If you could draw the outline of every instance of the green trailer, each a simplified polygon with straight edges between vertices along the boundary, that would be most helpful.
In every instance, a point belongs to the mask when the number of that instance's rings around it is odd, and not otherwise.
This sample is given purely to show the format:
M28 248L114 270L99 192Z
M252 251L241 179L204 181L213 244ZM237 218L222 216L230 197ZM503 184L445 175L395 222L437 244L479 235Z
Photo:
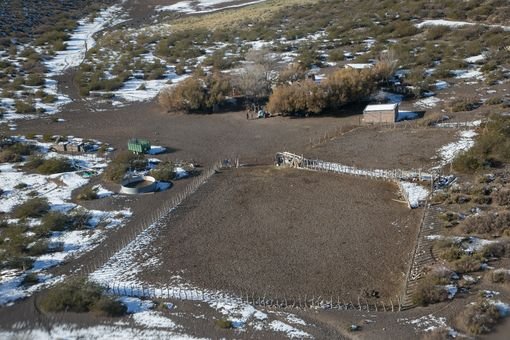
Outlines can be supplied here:
M146 153L150 150L151 146L150 142L148 140L144 139L133 138L128 141L128 150L136 154L141 154Z

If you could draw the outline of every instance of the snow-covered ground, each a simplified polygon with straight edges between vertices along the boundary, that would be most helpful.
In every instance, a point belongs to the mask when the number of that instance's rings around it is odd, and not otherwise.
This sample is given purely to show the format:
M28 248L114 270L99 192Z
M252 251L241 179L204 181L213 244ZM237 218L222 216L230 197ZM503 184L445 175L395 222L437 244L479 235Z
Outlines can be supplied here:
M47 198L51 211L62 212L69 216L77 214L86 216L84 228L77 230L54 231L45 240L50 248L55 247L56 251L33 257L33 267L26 271L9 271L9 275L2 274L0 282L0 305L8 303L29 295L39 289L62 279L48 274L46 270L62 263L70 258L91 250L103 240L107 229L119 227L131 216L131 212L127 209L119 211L109 211L89 210L71 201L71 192L89 182L90 177L82 177L82 170L50 175L28 174L18 167L21 163L2 163L0 167L0 187L5 191L0 197L0 211L6 213L11 212L14 207L27 201L33 197L33 192L37 193L37 197ZM82 153L84 154L64 155L79 168L92 170L99 175L107 164L105 158L98 156L94 153ZM28 140L23 137L17 137L18 141L36 145L46 158L59 157L65 157L54 152L49 152L49 144L32 140ZM33 286L21 286L22 280L28 274L36 274L40 282ZM97 187L99 196L104 197L113 194L102 187ZM29 224L38 226L38 219L31 219ZM22 182L27 186L19 186ZM97 228L100 224L104 228Z
M173 11L191 14L209 13L225 9L242 7L259 3L266 1L267 0L255 0L246 2L239 4L240 3L234 4L238 1L234 0L195 0L191 1L180 1L172 5L164 6L158 6L156 9L159 11Z
M49 70L48 77L52 77L61 74L69 68L76 67L84 60L87 50L95 46L95 42L94 35L107 27L111 27L124 21L122 17L122 9L118 4L101 11L91 23L85 18L78 22L78 27L74 30L66 44L67 46L65 50L56 52L55 57L45 61L45 65Z
M432 314L428 314L418 318L409 320L411 319L406 318L398 319L397 321L402 323L411 325L415 327L416 329L428 332L438 328L446 328L447 326L446 322L446 318L436 316Z
M153 267L159 265L146 254L146 249L158 235L161 225L157 222L148 227L123 249L118 252L103 266L89 276L92 280L104 286L112 287L113 286L120 287L120 293L124 291L121 287L127 287L127 292L131 297L144 296L148 287L152 297L161 298L183 299L205 303L223 315L234 324L236 328L252 327L259 330L270 330L283 333L292 338L297 338L312 337L298 327L306 325L303 321L290 314L286 322L274 320L272 316L257 309L251 305L244 302L239 298L220 291L212 291L205 289L198 289L178 276L164 286L156 287L145 284L137 278L137 273L149 267ZM135 316L135 321L139 318L150 318L155 323L159 322L171 324L170 322L161 320L162 315L156 315L146 310L144 316ZM139 309L133 301L129 299L132 310ZM134 259L145 259L139 262Z
M469 22L463 21L457 21L441 19L435 19L431 20L426 20L420 23L416 24L416 27L421 29L422 28L434 26L444 26L452 28L456 28L468 26L479 25L485 26L493 28L500 28L506 31L510 31L510 26L500 25L491 25L480 23Z
M65 339L89 339L100 340L123 339L145 339L154 340L158 339L181 340L185 340L200 339L194 337L176 332L150 328L144 328L121 326L109 326L101 325L83 328L70 324L60 324L48 329L25 329L17 331L0 331L0 338L7 339L35 339L42 340Z
M436 97L432 96L433 97L429 97L422 99L418 100L415 102L415 106L423 108L432 108L439 104L438 103L442 102L442 100Z
M439 164L432 169L438 169L446 165L451 163L457 156L473 147L474 143L475 143L474 139L478 134L473 130L467 130L459 132L459 140L448 144L440 148L437 152L439 159Z
M399 185L409 204L410 208L417 208L420 204L426 200L429 194L429 190L422 186L416 183L400 181Z
M54 114L60 111L63 106L72 101L69 97L59 92L57 87L58 85L56 80L52 78L65 72L68 68L77 67L84 60L86 52L95 45L94 35L105 28L115 25L125 20L123 16L122 9L119 5L115 5L101 11L92 22L85 18L78 22L78 27L72 32L64 50L56 52L54 56L44 61L44 64L48 70L45 76L45 84L40 87L46 94L55 97L55 101L44 103L41 98L36 98L34 103L36 109L44 110L44 114ZM20 114L16 112L14 105L17 99L23 100L22 91L16 91L17 98L0 98L1 107L6 111L0 122L8 122L19 119L32 119L38 117L39 115ZM39 88L35 87L25 86L24 91L33 92L35 93ZM18 60L10 60L15 65L19 65ZM15 126L11 126L11 130L16 130Z

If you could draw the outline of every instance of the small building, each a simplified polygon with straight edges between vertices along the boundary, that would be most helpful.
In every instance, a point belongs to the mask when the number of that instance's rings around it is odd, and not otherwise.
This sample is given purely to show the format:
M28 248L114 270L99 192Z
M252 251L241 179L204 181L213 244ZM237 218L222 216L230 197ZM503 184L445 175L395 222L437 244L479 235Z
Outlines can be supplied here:
M363 112L363 123L393 123L397 121L399 112L399 103L394 103L392 104L388 104L368 105Z
M80 142L70 142L66 141L62 142L57 140L52 146L51 149L57 152L66 152L77 153L81 153L86 151L86 147L84 143Z
M145 139L143 139L133 138L128 141L128 150L136 154L141 154L146 153L151 149L151 145L149 141Z

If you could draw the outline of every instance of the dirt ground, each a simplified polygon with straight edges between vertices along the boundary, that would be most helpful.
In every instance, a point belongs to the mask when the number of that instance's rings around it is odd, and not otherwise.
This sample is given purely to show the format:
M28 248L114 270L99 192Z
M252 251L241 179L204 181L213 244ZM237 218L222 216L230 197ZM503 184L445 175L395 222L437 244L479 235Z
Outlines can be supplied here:
M445 129L410 129L405 128L391 129L372 127L362 127L356 129L319 146L309 149L308 157L351 165L364 168L387 169L393 169L398 168L406 170L411 169L427 169L433 166L437 151L440 147L458 139L454 131Z
M162 159L196 160L201 163L211 163L226 158L239 156L242 162L272 163L276 152L285 150L298 153L303 153L310 139L322 135L333 127L349 124L358 120L356 116L334 117L321 117L305 119L293 119L285 117L247 120L244 111L204 115L168 114L156 103L138 103L122 108L105 109L92 105L85 101L77 101L67 106L64 112L55 116L66 119L66 122L56 123L50 118L18 122L17 134L33 133L84 136L107 142L120 149L126 149L128 139L134 137L147 138L155 145L161 145L169 148L169 153L162 155ZM11 135L6 126L2 126L0 132Z
M346 298L357 298L363 289L379 291L381 298L390 298L401 292L419 222L420 210L408 210L406 205L395 201L397 189L393 184L345 176L271 167L254 167L241 169L227 170L215 176L172 215L153 248L154 254L161 262L161 266L152 272L144 273L143 279L149 282L165 283L176 273L191 283L204 288L249 292L290 297L305 294L319 296L339 295Z

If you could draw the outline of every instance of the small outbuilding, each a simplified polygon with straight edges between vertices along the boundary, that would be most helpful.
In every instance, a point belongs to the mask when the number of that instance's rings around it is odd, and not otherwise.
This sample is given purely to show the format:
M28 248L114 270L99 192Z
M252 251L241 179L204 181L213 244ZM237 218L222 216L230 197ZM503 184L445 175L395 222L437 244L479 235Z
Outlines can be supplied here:
M145 139L133 138L128 141L128 150L136 154L142 154L146 153L151 149L151 145L149 141Z
M393 123L397 121L399 112L399 106L398 102L393 104L386 104L368 105L363 112L363 123Z

